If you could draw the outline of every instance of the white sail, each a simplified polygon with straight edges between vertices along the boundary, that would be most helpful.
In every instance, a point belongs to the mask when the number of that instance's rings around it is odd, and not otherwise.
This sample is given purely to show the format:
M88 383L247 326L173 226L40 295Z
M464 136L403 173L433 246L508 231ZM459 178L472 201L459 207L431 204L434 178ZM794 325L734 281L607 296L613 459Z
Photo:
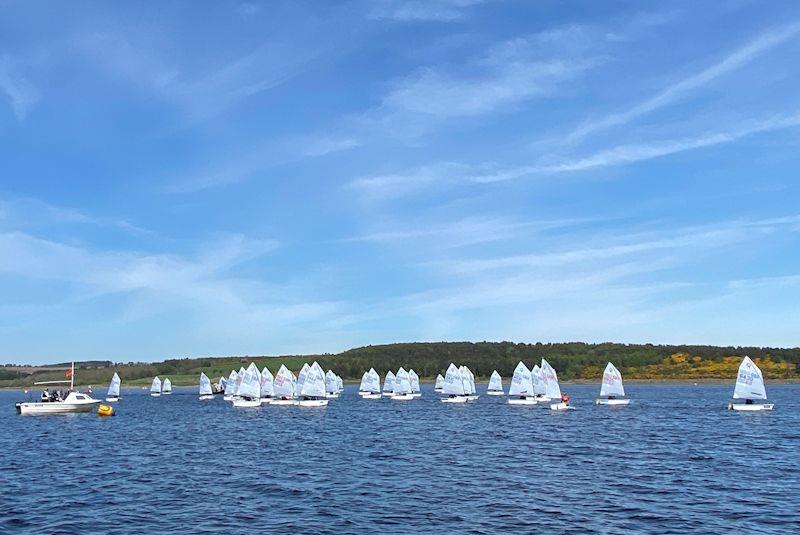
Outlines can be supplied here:
M272 374L265 365L265 367L261 372L260 380L261 384L261 398L274 396L274 378Z
M461 371L461 370L451 363L448 368L445 375L442 390L443 393L450 395L462 396L468 393L465 389L465 385Z
M402 366L398 371L395 377L394 393L402 395L412 393L411 384L409 374Z
M378 374L374 369L370 369L369 371L364 374L359 390L363 392L376 393L380 393L381 389L380 384L380 379Z
M459 370L462 376L462 380L464 383L464 390L467 395L475 394L476 392L474 381L474 376L470 370L465 366L460 366Z
M533 387L533 394L538 395L544 396L546 393L546 386L543 379L541 368L535 364L531 372Z
M227 381L226 380L224 394L226 396L235 396L237 392L238 384L238 375L236 371L231 371Z
M494 370L490 377L489 383L486 391L493 392L502 392L503 390L502 383L502 379L498 372Z
M251 399L256 399L260 398L260 383L261 375L254 363L251 363L246 370L239 386L238 393L239 396Z
M316 361L307 370L299 395L306 397L324 397L326 389L325 386L325 373Z
M226 389L227 385L227 381L222 375L219 379L217 384L219 389L220 390L224 391Z
M416 393L420 392L420 387L419 378L412 368L408 373L410 378L411 390L412 393Z
M297 377L295 385L295 391L299 393L302 388L302 386L306 379L308 373L311 367L306 363L304 363Z
M337 378L337 385L339 392L345 391L344 390L344 386L343 381L341 377L337 375L336 380Z
M391 393L394 391L395 383L395 376L393 372L389 371L386 375L384 382L383 391L385 393Z
M532 390L531 371L526 367L524 363L520 361L514 371L509 389L509 396L532 396L533 394Z
M749 357L745 356L741 363L739 368L733 396L734 399L767 399L762 372L757 366Z
M435 383L435 388L436 390L440 390L443 388L445 380L443 376L441 374L437 374L436 380Z
M274 397L282 397L291 398L295 395L293 378L292 377L292 373L282 364L274 378L273 385Z
M153 393L161 393L162 384L160 379L157 375L153 380L151 384L150 392Z
M201 372L199 384L199 395L209 395L213 394L211 386L211 382L209 378L202 372Z
M329 370L325 375L325 389L327 393L334 393L338 392L338 379L336 375L331 371L333 370Z
M107 393L107 397L119 397L121 380L116 371L113 376L109 385Z
M545 385L545 395L551 399L561 399L561 393L556 371L543 357L541 366L542 378Z
M163 381L162 388L162 393L167 393L171 392L172 388L171 387L171 382L169 378L165 378Z
M603 376L600 393L600 397L617 396L625 396L623 384L621 375L618 369L610 362L606 366Z
M368 371L365 371L362 376L361 381L359 387L359 391L362 392L369 392L368 388L370 379L370 375Z

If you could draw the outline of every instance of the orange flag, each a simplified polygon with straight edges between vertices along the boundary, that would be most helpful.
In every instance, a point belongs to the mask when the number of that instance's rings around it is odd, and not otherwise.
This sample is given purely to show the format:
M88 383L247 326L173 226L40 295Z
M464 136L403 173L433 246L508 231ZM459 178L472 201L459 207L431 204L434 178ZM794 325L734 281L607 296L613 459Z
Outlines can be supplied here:
M72 376L72 371L71 369L67 369L65 373L65 377L68 378Z

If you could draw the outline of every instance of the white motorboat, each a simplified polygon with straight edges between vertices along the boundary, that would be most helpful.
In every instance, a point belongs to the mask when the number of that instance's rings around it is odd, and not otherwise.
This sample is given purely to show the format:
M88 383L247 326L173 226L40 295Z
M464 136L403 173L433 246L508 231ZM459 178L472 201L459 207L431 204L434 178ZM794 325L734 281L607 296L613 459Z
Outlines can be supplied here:
M101 403L101 400L92 398L89 394L74 391L74 363L72 363L68 373L70 379L62 381L50 381L33 383L37 385L60 384L69 383L70 387L68 393L63 400L44 401L34 402L19 402L15 404L16 409L19 414L26 415L39 415L90 412Z
M596 401L596 405L604 405L615 406L628 405L631 399L622 399L625 395L621 374L617 368L609 361L604 371L600 392L600 396Z
M754 403L754 400L766 400L767 398L763 376L762 372L754 362L746 355L740 365L737 376L733 397L735 399L744 399L746 403L728 403L728 410L751 412L752 411L771 411L774 407L774 403Z

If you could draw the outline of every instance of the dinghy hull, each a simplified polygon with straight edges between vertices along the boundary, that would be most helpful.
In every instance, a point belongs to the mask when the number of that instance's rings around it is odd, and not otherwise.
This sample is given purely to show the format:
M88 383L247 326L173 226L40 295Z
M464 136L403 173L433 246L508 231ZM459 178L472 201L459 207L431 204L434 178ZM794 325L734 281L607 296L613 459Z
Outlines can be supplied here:
M505 394L501 391L487 391L486 394L490 396L502 396Z
M274 398L260 398L260 402L262 405L267 404L272 404L272 403L274 400Z
M570 410L574 408L573 407L564 402L559 402L561 403L555 403L550 405L550 409L556 411Z
M105 398L106 403L107 402L115 402L119 401L120 398L118 397L112 396Z
M422 397L422 394L418 392L416 393L412 393L411 396L416 399Z
M284 406L297 405L298 401L297 400L289 399L274 399L268 404L273 405Z
M749 412L762 411L769 411L773 410L774 404L751 404L735 403L731 403L727 406L729 410Z
M441 402L446 403L466 403L467 401L467 397L465 396L456 396L454 397L447 397L442 399Z
M363 399L380 399L382 398L382 394L378 393L369 393L365 394L362 394L361 397Z
M207 400L214 399L214 395L212 394L208 394L204 395L200 395L199 397L199 400L204 401L202 400Z
M224 401L232 401L234 398L234 396L230 395L224 395L223 398Z
M473 402L471 401L476 401L480 398L479 397L478 395L470 395L466 396L467 401Z
M328 405L328 399L311 399L309 400L300 400L296 403L302 407L324 407Z
M153 397L160 397L161 394L159 393L150 393L150 396Z
M526 398L509 398L507 401L508 404L515 405L537 405L537 399L530 397Z
M238 399L233 401L233 406L240 408L251 408L260 407L261 403L260 399L252 400L242 399Z
M600 405L621 406L630 404L630 399L607 399L601 398L596 400L596 405Z
M339 398L339 394L337 393L326 393L325 396L326 399L337 399Z
M413 394L395 394L390 397L391 398L389 399L402 401L413 400L414 398Z

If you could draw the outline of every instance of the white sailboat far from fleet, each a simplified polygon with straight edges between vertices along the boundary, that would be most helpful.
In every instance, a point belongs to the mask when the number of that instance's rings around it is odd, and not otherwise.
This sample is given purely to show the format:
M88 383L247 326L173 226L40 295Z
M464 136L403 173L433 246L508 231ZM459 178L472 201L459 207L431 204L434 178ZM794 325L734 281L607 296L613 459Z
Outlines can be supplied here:
M151 384L150 391L150 397L160 397L162 389L162 384L160 379L157 375L153 380Z
M487 388L487 395L496 396L500 396L504 395L502 383L502 379L498 372L495 369L491 374Z
M120 398L120 391L121 381L119 375L115 372L113 375L108 388L106 399L107 402L117 402Z
M245 371L238 389L237 396L233 401L233 406L241 408L250 408L259 407L261 404L260 394L261 396L260 385L261 375L254 363L251 363Z
M338 378L336 374L332 370L328 370L325 375L325 399L335 399L339 397L339 389Z
M775 404L771 403L754 403L754 400L766 400L767 398L763 376L762 372L754 362L747 356L745 356L739 367L733 395L733 399L744 399L745 403L728 403L728 409L739 411L760 411L773 410Z
M380 378L377 372L372 368L362 376L362 381L359 387L359 396L363 399L379 399L382 397L381 393Z
M238 373L232 370L225 384L224 393L223 397L224 401L231 401L235 398L237 394L238 384Z
M414 398L418 398L422 397L420 385L419 378L416 372L411 368L408 373L409 373L411 388L412 395Z
M388 371L385 377L384 382L383 391L383 395L389 397L393 394L395 385L395 379L396 381L395 375L392 371Z
M261 404L267 404L271 403L274 397L274 377L267 367L265 366L260 375L261 390L260 399Z
M201 372L199 383L199 400L209 400L214 398L213 392L210 379L206 376L204 372Z
M524 363L520 360L514 371L509 389L507 404L516 405L533 405L537 404L533 388L532 376L531 372Z
M393 400L410 400L414 399L411 388L411 384L409 374L402 366L398 371L395 377L395 381L392 395L389 398Z
M440 374L437 374L436 381L435 379L434 392L437 393L443 393L444 381L445 381L444 377Z
M610 362L609 362L604 370L599 398L595 401L597 405L629 405L630 399L624 398L625 394L621 374L617 368Z
M326 399L325 373L316 361L308 368L302 387L298 393L299 397L298 405L302 407L323 407L328 405L328 399Z
M45 401L44 399L38 402L17 402L15 405L17 412L22 415L35 415L89 412L102 402L101 400L92 398L89 394L74 391L75 367L73 362L66 373L70 380L64 380L35 382L34 385L70 384L69 389L63 400L56 396Z
M171 395L172 393L172 388L171 381L169 378L165 378L163 382L162 388L162 392L161 390L162 395Z
M556 403L550 404L550 410L563 410L574 409L569 404L569 396L561 393L560 387L555 369L543 358L541 366L542 376L545 386L545 396L553 400L561 400Z
M461 370L451 363L446 372L441 392L447 396L440 400L444 403L466 403L468 393L466 389Z
M274 377L273 386L273 397L270 405L297 405L297 401L295 398L295 381L292 373L285 365L281 365Z

